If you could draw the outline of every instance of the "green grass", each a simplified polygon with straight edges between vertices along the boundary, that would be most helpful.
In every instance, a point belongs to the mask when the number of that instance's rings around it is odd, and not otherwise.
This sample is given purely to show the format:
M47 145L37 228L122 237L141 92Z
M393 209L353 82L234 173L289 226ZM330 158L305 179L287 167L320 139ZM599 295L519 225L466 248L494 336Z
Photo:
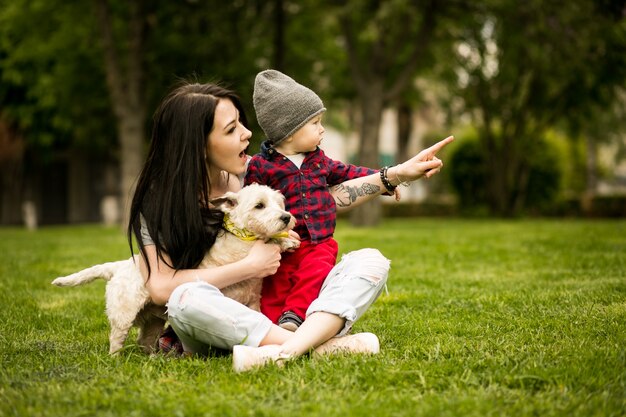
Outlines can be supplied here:
M389 220L375 229L355 229L341 222L337 236L342 252L365 247L377 247L393 261L387 293L380 298L354 329L375 332L381 339L382 353L376 357L346 356L315 360L300 358L283 368L269 367L246 374L233 374L230 356L184 359L142 355L131 342L119 357L108 356L108 326L104 313L104 282L76 288L57 288L50 285L51 279L97 263L128 257L128 249L120 230L94 226L45 228L37 232L0 228L0 248L4 261L0 266L0 416L428 416L626 416L626 221L490 221L439 219L411 220Z

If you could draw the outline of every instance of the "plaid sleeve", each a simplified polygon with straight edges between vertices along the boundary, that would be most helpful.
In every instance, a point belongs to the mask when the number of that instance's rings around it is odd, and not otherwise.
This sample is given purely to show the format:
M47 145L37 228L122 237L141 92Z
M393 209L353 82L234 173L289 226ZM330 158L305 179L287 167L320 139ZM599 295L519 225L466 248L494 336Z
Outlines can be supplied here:
M331 186L339 184L347 180L366 176L377 173L379 171L368 168L349 164L345 164L340 161L333 160L329 158L326 158L329 172L327 179L327 183Z

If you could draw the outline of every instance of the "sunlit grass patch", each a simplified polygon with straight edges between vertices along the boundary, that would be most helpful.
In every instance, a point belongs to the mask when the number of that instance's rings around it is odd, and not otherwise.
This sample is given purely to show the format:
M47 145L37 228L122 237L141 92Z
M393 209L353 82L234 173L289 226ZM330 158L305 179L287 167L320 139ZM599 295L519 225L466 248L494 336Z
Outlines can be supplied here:
M341 253L364 247L377 247L393 262L387 289L353 330L375 332L382 342L380 356L340 356L317 359L303 357L282 367L271 366L241 375L232 372L230 355L177 359L161 355L145 356L135 344L135 329L120 356L108 356L108 325L104 312L104 281L74 288L58 288L49 284L55 278L94 264L129 257L127 244L120 230L91 226L46 228L34 233L16 229L0 229L0 251L5 255L0 267L0 416L107 416L111 415L190 416L292 416L484 416L488 415L543 416L621 416L626 414L626 221L562 221L542 220L486 221L447 219L388 220L376 228L355 229L340 221L337 234Z

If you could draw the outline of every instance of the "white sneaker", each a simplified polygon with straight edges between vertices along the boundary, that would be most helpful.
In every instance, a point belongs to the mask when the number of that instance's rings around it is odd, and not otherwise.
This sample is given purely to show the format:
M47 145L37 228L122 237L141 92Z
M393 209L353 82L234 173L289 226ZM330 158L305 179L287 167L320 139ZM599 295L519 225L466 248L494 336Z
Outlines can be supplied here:
M279 345L267 345L259 347L253 347L242 345L237 345L233 347L233 368L235 372L244 372L250 370L255 367L259 367L272 362L282 365L284 361L290 359L289 355L282 352L282 347Z
M329 340L316 348L313 352L314 355L325 355L339 353L353 353L376 354L380 353L380 345L378 337L372 333L356 333L358 334L348 335L341 337L336 337Z

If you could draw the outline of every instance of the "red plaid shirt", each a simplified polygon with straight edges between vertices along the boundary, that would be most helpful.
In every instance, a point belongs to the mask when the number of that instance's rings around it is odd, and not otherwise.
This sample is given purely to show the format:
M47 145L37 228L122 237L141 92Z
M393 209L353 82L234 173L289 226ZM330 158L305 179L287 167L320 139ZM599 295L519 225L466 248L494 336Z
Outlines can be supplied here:
M378 171L367 168L344 164L327 157L321 149L306 154L300 169L286 157L269 146L265 141L261 146L261 151L250 160L244 184L258 183L266 185L283 193L286 198L285 202L286 208L298 220L294 229L303 240L309 240L314 243L318 243L332 237L336 222L336 209L335 202L328 188L348 180L373 174Z

